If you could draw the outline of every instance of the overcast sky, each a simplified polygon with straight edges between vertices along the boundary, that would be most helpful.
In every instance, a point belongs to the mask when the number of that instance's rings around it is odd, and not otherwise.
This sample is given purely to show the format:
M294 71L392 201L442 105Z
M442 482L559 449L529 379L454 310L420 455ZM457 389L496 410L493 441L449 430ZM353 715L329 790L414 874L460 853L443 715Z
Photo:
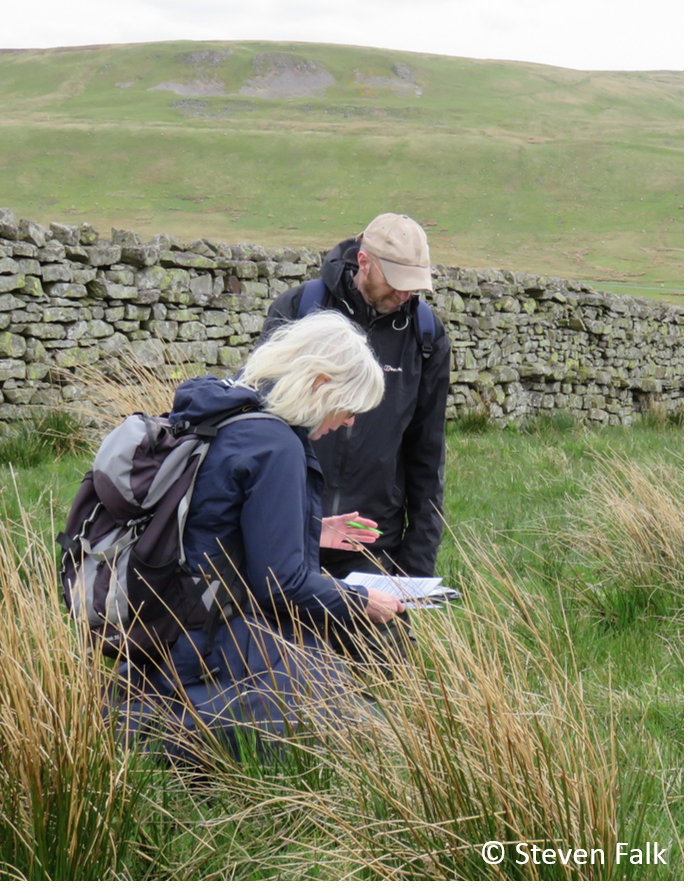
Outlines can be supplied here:
M684 70L683 0L338 0L166 0L31 0L26 7L23 3L4 3L0 23L0 48L41 48L97 44L152 42L184 39L229 41L242 40L297 41L367 46L473 58L523 61L586 70Z

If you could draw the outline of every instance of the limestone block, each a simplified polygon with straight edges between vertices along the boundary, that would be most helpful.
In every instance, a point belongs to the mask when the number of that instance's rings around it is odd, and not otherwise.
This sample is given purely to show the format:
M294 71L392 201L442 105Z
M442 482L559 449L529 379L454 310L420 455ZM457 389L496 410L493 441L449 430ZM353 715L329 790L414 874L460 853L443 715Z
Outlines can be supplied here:
M117 300L125 300L130 301L136 299L138 293L136 286L127 286L110 282L101 275L100 275L86 285L87 294L95 298L107 298Z
M49 377L51 370L51 366L44 363L29 363L26 367L26 380L30 382L35 382L44 380Z
M64 261L66 257L66 253L65 246L60 242L56 240L50 240L35 253L38 261L45 264L54 263L60 263Z
M21 257L36 258L38 250L34 244L23 241L13 241L11 244L11 250L10 254L15 258Z
M59 340L65 338L67 331L66 327L58 323L30 323L24 330L25 333L33 338L37 338L44 342Z
M169 307L167 311L167 319L176 321L177 322L188 322L197 318L192 310L188 307Z
M82 319L82 312L79 307L71 305L53 306L45 308L43 315L43 319L45 323L67 323Z
M47 295L56 298L82 298L88 296L87 286L76 283L62 282L56 282L47 285L45 290Z
M50 225L51 238L65 245L78 245L80 238L80 227L53 222Z
M138 363L147 368L155 369L160 367L164 362L166 358L166 353L162 342L154 337L146 340L132 343L128 343L131 351Z
M140 235L136 232L127 229L115 228L111 228L111 240L112 242L121 246L133 246L140 245L142 241Z
M4 382L8 382L13 379L24 379L26 376L26 363L22 360L15 358L0 357L0 381Z
M99 339L108 337L114 334L114 326L111 324L103 320L92 320L86 324L86 331L90 337Z
M215 254L214 250L207 240L200 239L194 241L187 246L189 252L194 253L209 258L214 258Z
M0 358L19 358L23 357L26 351L26 339L22 336L8 331L0 332Z
M196 269L215 269L219 266L217 260L196 253L184 251L161 251L160 256L160 265L167 267L176 267Z
M26 263L26 261L18 262L10 257L2 256L0 259L0 275L15 274L20 272L24 273L28 272L19 265Z
M518 373L521 378L533 378L546 377L550 376L552 372L551 368L548 364L540 362L531 362L520 364L518 368Z
M72 267L73 281L80 284L85 285L95 279L98 273L93 269L81 267Z
M135 277L134 270L130 267L121 265L117 265L109 269L100 271L98 275L100 278L112 283L131 286L135 284Z
M6 312L18 309L22 309L27 307L27 303L25 299L15 293L7 293L3 294L0 294L0 312Z
M101 357L109 356L113 356L117 357L130 349L130 342L126 335L116 331L114 334L99 341L98 346L98 350Z
M476 368L471 369L467 368L465 369L460 369L455 371L455 381L462 383L472 383L476 382L480 371Z
M495 383L509 383L519 381L519 372L515 369L506 365L498 365L490 368L490 373Z
M88 223L85 222L80 225L79 232L79 240L80 244L86 246L93 245L99 238L96 230Z
M18 238L33 244L39 248L44 246L48 240L48 230L42 226L29 220L21 219L18 225Z
M258 266L256 262L247 260L234 262L233 266L234 274L241 280L257 279L258 275Z
M266 284L256 280L257 281L248 281L244 282L244 290L243 294L250 299L267 299L269 296L269 291ZM257 306L257 302L252 300L252 306Z
M64 248L65 255L67 260L79 263L89 264L89 260L88 247L80 244L76 246L66 245Z
M190 293L196 298L204 295L208 296L213 294L213 278L211 274L207 273L199 276L193 276L190 278L189 289Z
M176 321L168 320L149 320L143 324L146 330L150 332L155 337L170 342L176 341L179 329L179 325Z
M188 341L175 344L175 350L179 355L183 361L197 362L203 364L208 364L215 365L217 362L219 347L218 343L203 341Z
M201 315L201 322L208 326L223 326L227 324L229 317L228 312L224 310L204 310Z
M92 345L93 339L88 332L88 322L84 320L81 320L66 328L65 335L66 338L74 342L79 342L83 345L86 345L87 340L85 337L89 334L89 340Z
M125 307L125 320L140 321L148 320L151 315L151 308L148 306L143 306L131 304L127 304Z
M147 267L159 264L161 255L161 250L159 246L150 243L142 245L123 245L121 252L121 260L125 263L131 264L136 267Z
M14 274L0 275L0 293L11 292L24 288L26 283L25 275L22 273L16 273Z
M307 272L307 268L305 264L283 261L277 265L275 273L278 277L304 278ZM239 271L241 268L237 264L237 272L239 276L243 275ZM258 272L258 268L256 265L256 273Z
M588 417L591 421L596 422L603 424L608 424L610 420L610 417L608 412L601 408L592 408L588 413Z
M14 240L18 238L19 225L19 221L16 215L11 209L5 208L0 208L0 237Z
M55 263L53 264L43 264L41 270L41 275L44 283L63 282L71 282L73 278L73 271L71 265L64 263Z
M257 334L261 332L264 324L264 318L261 314L251 313L240 313L238 322L240 329L243 333Z
M86 252L88 263L92 266L99 267L110 266L119 263L121 256L121 246L102 241L99 241L87 247Z
M275 277L278 266L279 266L277 262L270 260L265 260L257 263L258 276L268 279Z
M183 323L179 326L178 337L183 341L203 341L206 337L207 334L205 325L197 321L192 321Z

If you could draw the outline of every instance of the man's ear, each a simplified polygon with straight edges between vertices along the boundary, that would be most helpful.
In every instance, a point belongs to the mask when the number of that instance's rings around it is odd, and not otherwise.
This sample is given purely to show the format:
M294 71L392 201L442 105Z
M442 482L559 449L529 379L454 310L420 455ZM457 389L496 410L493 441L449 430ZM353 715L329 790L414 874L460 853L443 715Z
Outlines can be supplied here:
M325 374L319 374L316 378L313 383L312 390L314 392L318 390L321 386L330 381L331 381L331 377Z

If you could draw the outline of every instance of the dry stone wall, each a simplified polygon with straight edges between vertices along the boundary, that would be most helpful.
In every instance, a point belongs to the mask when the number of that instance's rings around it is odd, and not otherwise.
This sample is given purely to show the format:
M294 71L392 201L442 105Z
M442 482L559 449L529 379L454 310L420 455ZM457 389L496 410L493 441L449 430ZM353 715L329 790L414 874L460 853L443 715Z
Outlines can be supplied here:
M183 357L194 374L208 372L224 375L236 371L258 336L271 301L288 288L318 275L322 255L311 249L268 250L256 245L223 243L203 238L187 244L162 234L144 243L137 234L117 229L105 240L89 225L40 224L19 219L10 209L0 209L0 435L10 424L61 402L88 409L88 391L69 378L69 370L91 364L116 367L124 350L132 350L140 362L164 375L178 370L171 355ZM492 269L482 270L438 266L433 270L435 293L430 300L447 327L453 345L448 419L482 407L502 425L536 414L564 411L587 421L613 425L628 424L653 405L671 413L683 408L683 308L595 291L572 280Z

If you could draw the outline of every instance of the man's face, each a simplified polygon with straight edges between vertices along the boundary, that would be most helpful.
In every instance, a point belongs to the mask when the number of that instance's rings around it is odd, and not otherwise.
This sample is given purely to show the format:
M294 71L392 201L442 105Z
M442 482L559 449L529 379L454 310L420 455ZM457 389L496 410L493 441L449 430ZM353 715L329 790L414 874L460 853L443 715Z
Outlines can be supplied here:
M396 310L410 299L416 293L412 291L401 291L393 289L386 280L379 263L375 257L365 252L360 252L358 256L359 270L355 280L356 285L366 303L380 314L387 314Z

